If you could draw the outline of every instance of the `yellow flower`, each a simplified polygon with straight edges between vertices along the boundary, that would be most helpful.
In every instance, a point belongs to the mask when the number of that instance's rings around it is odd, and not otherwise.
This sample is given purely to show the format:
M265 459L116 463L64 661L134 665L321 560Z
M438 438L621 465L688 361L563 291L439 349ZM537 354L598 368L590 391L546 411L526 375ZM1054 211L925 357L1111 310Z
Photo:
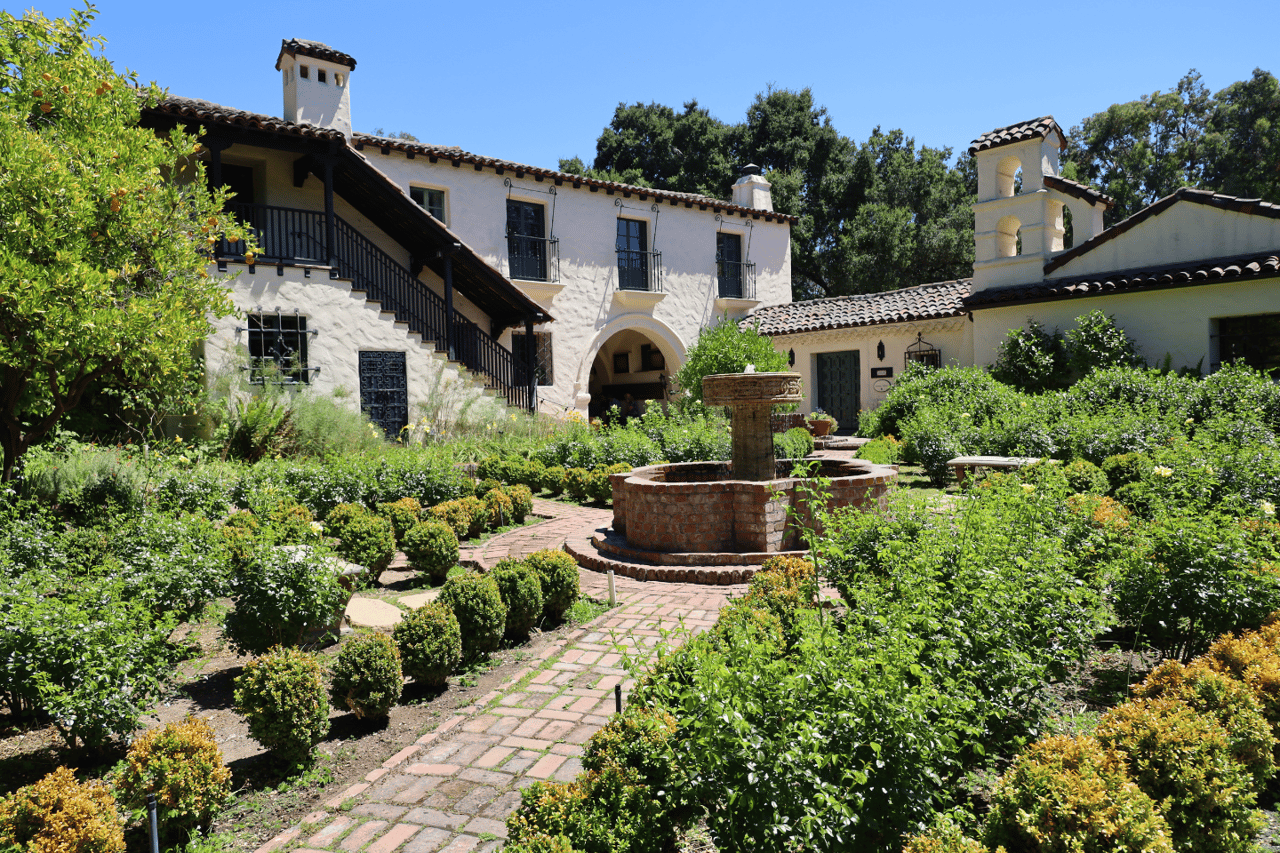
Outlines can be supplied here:
M1264 516L1271 517L1275 516L1275 504L1268 501L1261 501L1261 508Z
M1025 493L1029 494L1035 491L1035 486L1030 484L1022 484L1022 488Z
M1154 474L1161 477L1170 477L1174 473L1172 469L1166 466L1156 466L1153 470Z

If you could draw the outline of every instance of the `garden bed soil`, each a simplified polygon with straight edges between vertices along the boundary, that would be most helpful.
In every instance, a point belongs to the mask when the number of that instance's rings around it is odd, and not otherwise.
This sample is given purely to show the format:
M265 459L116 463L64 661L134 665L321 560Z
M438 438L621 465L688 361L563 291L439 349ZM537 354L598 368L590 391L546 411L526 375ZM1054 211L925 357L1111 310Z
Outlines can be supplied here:
M362 779L390 757L505 682L572 626L566 624L547 632L535 632L526 644L496 652L485 666L451 677L446 690L424 689L411 681L385 721L359 721L350 713L330 712L331 730L317 748L317 758L311 770L290 776L250 737L244 720L233 710L233 682L249 659L228 649L221 635L221 623L230 602L222 601L211 607L203 621L178 627L173 639L189 647L191 656L181 665L171 691L139 721L145 730L195 715L209 721L233 777L234 799L212 826L220 842L216 850L250 851L322 806L323 801ZM100 779L125 755L122 744L100 755L66 748L53 724L15 719L0 712L0 778L5 779L0 796L37 780L60 765L70 766L83 776ZM360 593L390 600L419 589L410 571L387 570L374 587ZM134 826L128 849L144 849L140 828ZM332 643L318 651L325 657L335 656L340 644Z

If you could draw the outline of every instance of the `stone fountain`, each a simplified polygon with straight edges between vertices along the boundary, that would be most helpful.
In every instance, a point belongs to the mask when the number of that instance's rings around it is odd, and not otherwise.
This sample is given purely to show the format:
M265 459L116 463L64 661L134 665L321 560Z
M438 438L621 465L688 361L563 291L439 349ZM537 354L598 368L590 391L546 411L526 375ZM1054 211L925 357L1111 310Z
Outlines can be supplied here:
M828 508L851 506L881 509L897 474L895 468L854 461L809 458L804 475L792 476L796 460L775 460L770 419L772 405L801 402L801 376L795 373L746 373L707 376L703 381L703 400L709 405L730 407L732 420L732 461L683 463L648 466L611 477L614 508L612 528L598 530L583 543L571 539L567 547L585 567L642 578L723 584L743 582L771 555L804 554L800 533L816 524L805 500L805 481L816 476L827 479Z

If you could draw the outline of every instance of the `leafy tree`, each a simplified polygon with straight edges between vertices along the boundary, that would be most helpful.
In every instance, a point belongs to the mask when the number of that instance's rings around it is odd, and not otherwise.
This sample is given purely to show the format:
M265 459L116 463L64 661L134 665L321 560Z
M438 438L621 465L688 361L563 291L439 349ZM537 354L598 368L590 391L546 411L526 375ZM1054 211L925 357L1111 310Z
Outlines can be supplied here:
M138 89L134 78L116 73L109 61L97 54L104 42L86 32L96 12L90 6L66 19L49 19L34 10L19 18L0 11L0 264L0 443L3 447L3 480L11 479L21 455L44 436L95 387L110 381L116 389L180 387L187 377L194 346L209 333L208 316L228 314L231 304L219 281L209 276L204 249L234 225L221 214L222 193L207 193L195 138L176 130L163 138L138 125L141 107L156 103L162 94L154 85Z
M1280 172L1274 166L1280 158L1280 84L1271 73L1256 68L1249 80L1235 83L1212 95L1193 68L1168 92L1157 91L1130 102L1115 104L1089 117L1070 132L1070 162L1063 165L1064 176L1091 183L1117 201L1105 219L1110 226L1185 185L1245 197L1280 198Z
M1057 330L1050 332L1035 320L1030 320L1025 328L1010 329L1000 346L996 362L991 369L992 378L1026 392L1035 392L1064 387L1068 384L1067 371L1068 355L1061 333Z
M729 125L715 119L691 100L681 113L659 104L620 105L597 141L597 156L590 170L577 158L560 161L563 170L636 185L728 198L743 165L751 161L762 167L770 181L775 209L798 217L792 229L793 296L800 298L868 292L969 275L973 256L971 203L976 193L976 175L967 156L955 167L948 166L951 149L917 148L900 130L884 134L878 128L862 147L836 131L825 108L816 104L811 90L769 89L755 97L742 123Z
M694 345L688 350L686 362L675 375L676 381L692 400L702 402L702 380L704 376L728 373L742 373L750 363L758 372L781 372L789 370L786 357L774 349L771 339L762 335L755 329L744 329L724 315L715 326L703 329Z
M1280 110L1280 83L1274 75L1256 68L1250 79L1232 84L1215 95L1215 108L1209 122L1210 152L1205 168L1205 183L1220 192L1243 197L1257 197L1280 202Z

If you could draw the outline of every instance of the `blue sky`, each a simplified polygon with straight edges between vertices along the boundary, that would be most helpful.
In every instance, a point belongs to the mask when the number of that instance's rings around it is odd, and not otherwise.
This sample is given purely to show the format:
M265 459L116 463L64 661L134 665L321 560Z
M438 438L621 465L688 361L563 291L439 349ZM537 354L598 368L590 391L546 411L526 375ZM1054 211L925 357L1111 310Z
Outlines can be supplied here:
M677 108L693 97L723 121L741 121L755 94L768 87L812 89L839 131L861 142L877 126L903 129L920 143L960 150L985 130L1050 112L1067 128L1108 105L1172 86L1193 66L1213 92L1249 76L1256 66L1280 74L1274 45L1280 19L1278 0L1034 3L885 2L881 3L645 2L628 4L579 2L391 3L382 2L214 3L103 0L94 30L108 39L107 57L178 94L274 115L281 114L281 83L273 67L282 37L320 40L354 56L359 64L351 79L355 129L407 130L425 142L462 147L473 152L554 169L560 156L593 159L595 141L619 102L659 102ZM42 6L47 15L64 15L71 6Z

